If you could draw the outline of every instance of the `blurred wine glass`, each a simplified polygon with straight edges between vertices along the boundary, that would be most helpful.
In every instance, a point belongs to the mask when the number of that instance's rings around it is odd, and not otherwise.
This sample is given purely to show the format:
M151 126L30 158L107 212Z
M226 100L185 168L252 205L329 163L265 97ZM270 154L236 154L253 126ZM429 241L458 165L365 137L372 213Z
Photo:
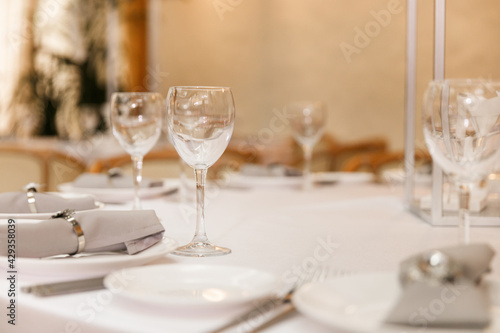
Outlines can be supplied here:
M459 196L459 242L467 244L470 240L470 222L469 211L472 189L485 179L494 169L495 165L498 161L500 149L500 81L461 79L451 79L430 82L425 93L423 113L423 129L426 143L433 160L437 163L456 185Z
M162 129L163 99L161 95L156 93L130 92L112 93L111 102L111 122L114 136L120 144L131 156L133 164L134 194L134 200L133 209L141 209L141 205L139 193L142 180L142 168L144 155L149 152L158 140Z
M295 102L288 105L287 110L287 115L289 118L291 126L292 134L297 143L301 146L304 154L303 179L303 189L308 189L312 187L311 172L311 164L313 149L320 139L325 131L327 115L325 103L321 102Z
M204 206L204 193L207 169L217 161L226 149L233 132L235 117L235 112L233 96L230 88L220 87L170 87L167 98L167 127L172 142L176 150L185 163L194 169L196 184L196 213L197 217L195 235L190 243L179 248L172 253L180 255L202 257L229 254L232 250L212 244L208 239L205 229Z

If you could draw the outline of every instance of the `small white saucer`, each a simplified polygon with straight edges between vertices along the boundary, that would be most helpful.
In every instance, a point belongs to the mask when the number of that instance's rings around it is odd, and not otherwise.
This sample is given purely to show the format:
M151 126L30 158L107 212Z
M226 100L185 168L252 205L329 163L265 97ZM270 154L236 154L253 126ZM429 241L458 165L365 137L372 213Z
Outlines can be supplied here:
M104 285L112 291L116 291L115 282L120 279L114 275L127 276L128 283L120 285L117 295L138 302L175 308L180 308L197 310L208 309L220 309L246 303L269 295L278 290L279 284L277 277L269 273L255 269L243 267L209 265L165 264L131 268L109 274L104 280Z

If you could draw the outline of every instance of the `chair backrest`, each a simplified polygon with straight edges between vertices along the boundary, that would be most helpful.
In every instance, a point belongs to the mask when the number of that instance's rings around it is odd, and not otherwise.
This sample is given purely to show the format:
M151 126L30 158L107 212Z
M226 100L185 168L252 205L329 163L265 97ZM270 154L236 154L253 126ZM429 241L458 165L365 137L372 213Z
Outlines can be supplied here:
M174 178L179 177L183 169L179 156L176 151L172 146L155 149L144 156L143 171L143 176L153 178ZM255 158L252 152L236 148L230 145L226 149L224 153L214 165L208 169L208 178L213 179L221 177L223 172L230 170L237 171L243 163L252 162ZM123 154L115 157L99 159L93 162L89 169L90 172L99 173L107 172L110 168L120 167L124 173L132 174L132 168L131 157L127 154Z
M374 137L375 138L369 138L343 143L334 141L331 145L331 158L330 171L344 171L347 162L358 156L362 156L368 154L384 154L387 150L388 145L386 139Z
M169 147L153 150L144 156L143 171L143 176L153 178L171 178L178 177L181 171L178 154L173 147L169 146ZM110 169L120 167L125 174L132 174L132 167L131 156L125 153L120 155L108 158L103 158L95 160L89 167L88 171L95 173L106 173Z
M348 160L357 155L374 152L381 152L386 151L388 145L386 140L378 137L352 141L338 141L334 136L329 133L325 133L317 144L314 146L311 169L313 171L341 171ZM268 144L255 145L255 163L263 165L267 165L276 163L298 168L302 168L304 161L304 155L302 149L291 136L278 139Z
M81 161L58 150L45 147L30 147L24 144L16 143L4 143L0 145L0 172L1 178L0 191L16 191L20 189L29 182L41 183L43 191L57 191L57 186L62 183L71 181L85 170L85 164Z
M379 181L382 181L383 172L389 169L404 169L405 157L404 151L398 151L396 152L378 152L359 155L352 158L345 164L343 171L353 172L354 171L361 171L372 172ZM428 152L419 151L415 153L415 168L418 168L426 166L431 167L432 159Z

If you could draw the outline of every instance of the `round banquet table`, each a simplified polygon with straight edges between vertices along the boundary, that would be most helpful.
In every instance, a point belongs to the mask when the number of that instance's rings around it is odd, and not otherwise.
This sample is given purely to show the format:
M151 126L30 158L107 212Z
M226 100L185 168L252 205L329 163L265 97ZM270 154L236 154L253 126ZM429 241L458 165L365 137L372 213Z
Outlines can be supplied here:
M354 274L397 271L400 261L416 253L430 248L457 244L457 229L452 227L432 227L405 209L402 198L403 186L366 182L339 182L333 185L316 187L309 191L302 191L292 186L261 186L249 188L209 186L206 191L206 226L209 239L216 244L233 249L228 256L205 258L189 258L169 254L148 264L191 264L244 266L270 272L281 278L308 269L311 264L316 263ZM38 274L24 274L19 266L16 304L17 308L16 327L7 324L4 313L0 322L1 332L171 332L206 332L223 324L243 309L202 313L185 309L169 309L147 304L138 304L115 297L104 299L103 290L42 298L19 292L20 287L33 284L82 278L95 275L91 270L77 276L51 275L49 271ZM177 194L142 201L145 209L155 209L166 230L165 235L181 244L188 243L194 234L194 219L192 207L186 203L181 203ZM265 330L270 333L317 332L333 332L328 328L299 313ZM474 242L487 242L500 252L500 228L472 228L471 237ZM3 277L0 283L0 307L6 311L8 284ZM500 277L500 256L495 256L492 265L494 278ZM130 209L130 204L108 205L103 209ZM85 311L92 303L93 315ZM320 247L322 255L318 255Z

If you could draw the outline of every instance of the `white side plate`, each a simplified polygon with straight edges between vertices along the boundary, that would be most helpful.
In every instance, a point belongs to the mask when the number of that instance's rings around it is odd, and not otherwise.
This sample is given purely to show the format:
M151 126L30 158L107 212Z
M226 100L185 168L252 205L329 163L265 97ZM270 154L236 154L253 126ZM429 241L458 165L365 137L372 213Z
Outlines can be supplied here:
M132 201L134 197L134 188L91 188L75 187L70 183L63 183L58 186L59 190L66 193L75 193L88 194L94 196L96 199L106 203L122 203ZM141 188L138 195L142 198L149 198L173 192L179 187L176 181L169 180L163 182L163 186Z
M176 241L165 237L163 240L143 251L133 255L121 254L101 255L47 259L16 257L16 261L17 271L22 274L53 275L107 274L115 270L142 265L162 257L176 249L178 245ZM8 264L7 258L0 256L0 266Z
M118 273L129 277L130 282L123 287L117 295L138 302L170 307L188 309L219 309L249 302L253 300L267 296L277 291L279 284L278 279L272 274L251 268L226 266L206 265L169 264L138 267L125 270ZM112 273L104 279L104 285L111 290L113 289L114 274Z

